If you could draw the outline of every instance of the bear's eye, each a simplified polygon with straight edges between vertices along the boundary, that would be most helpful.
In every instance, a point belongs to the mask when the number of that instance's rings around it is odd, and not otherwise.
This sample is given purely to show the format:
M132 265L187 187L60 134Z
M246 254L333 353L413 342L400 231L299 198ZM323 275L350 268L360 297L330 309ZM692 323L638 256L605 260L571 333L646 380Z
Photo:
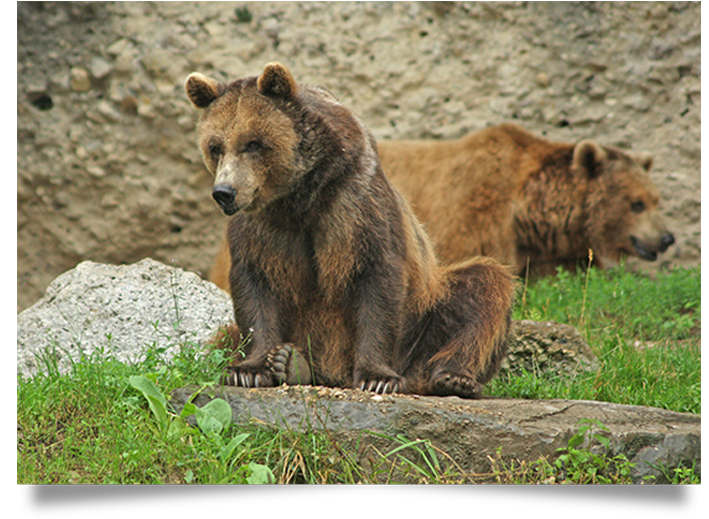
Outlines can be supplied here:
M222 148L221 144L219 144L213 143L215 144L210 144L208 150L210 155L214 160L218 160L222 153Z
M632 212L636 213L640 213L644 211L645 210L645 206L644 202L640 201L636 201L631 204L631 208Z
M245 146L244 147L244 152L256 152L262 150L264 146L263 145L260 141L256 140L252 140L248 142L247 142Z

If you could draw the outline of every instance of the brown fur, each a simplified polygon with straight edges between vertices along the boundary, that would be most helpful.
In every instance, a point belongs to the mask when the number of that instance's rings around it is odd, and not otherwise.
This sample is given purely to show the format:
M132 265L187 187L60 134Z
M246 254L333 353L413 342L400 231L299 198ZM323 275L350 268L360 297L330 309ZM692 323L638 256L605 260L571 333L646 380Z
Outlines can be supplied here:
M228 277L237 322L227 332L235 344L245 338L244 359L236 361L227 380L242 386L270 386L286 378L282 365L292 343L301 358L310 359L315 382L325 385L362 388L384 393L393 391L477 397L504 357L514 290L513 278L504 267L485 257L444 268L439 266L425 232L403 198L396 192L382 172L374 140L360 120L322 89L299 86L284 66L274 63L266 65L262 75L222 85L200 74L192 74L185 85L188 96L196 107L204 109L198 126L199 142L207 168L215 175L214 197L230 219L227 234L231 264ZM280 369L268 364L277 357Z
M503 124L470 134L458 140L442 141L383 141L378 144L384 169L394 185L410 200L417 214L426 225L443 260L453 262L476 255L488 255L512 266L517 274L524 275L527 271L539 275L554 273L559 265L571 269L588 264L589 250L593 250L595 266L616 264L622 255L635 255L651 261L675 241L667 230L658 212L659 193L647 173L653 160L648 155L634 155L587 140L576 144L557 143L535 136L512 124Z

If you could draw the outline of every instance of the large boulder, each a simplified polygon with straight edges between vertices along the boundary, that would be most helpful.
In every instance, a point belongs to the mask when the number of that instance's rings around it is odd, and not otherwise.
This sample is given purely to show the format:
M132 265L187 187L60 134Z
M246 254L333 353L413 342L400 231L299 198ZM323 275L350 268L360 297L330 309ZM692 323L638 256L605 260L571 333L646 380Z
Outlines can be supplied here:
M211 283L203 280L194 273L171 267L150 259L145 259L135 264L116 266L86 261L56 278L38 302L17 316L17 372L29 376L43 368L50 355L61 373L66 373L72 362L99 349L113 353L119 361L139 360L148 348L159 350L168 358L185 342L202 344L222 325L233 319L231 298Z
M508 372L512 375L525 371L530 373L541 372L564 376L584 371L596 371L599 366L598 360L585 340L575 328L571 326L551 321L539 322L529 320L513 321L508 354L501 367L501 373Z

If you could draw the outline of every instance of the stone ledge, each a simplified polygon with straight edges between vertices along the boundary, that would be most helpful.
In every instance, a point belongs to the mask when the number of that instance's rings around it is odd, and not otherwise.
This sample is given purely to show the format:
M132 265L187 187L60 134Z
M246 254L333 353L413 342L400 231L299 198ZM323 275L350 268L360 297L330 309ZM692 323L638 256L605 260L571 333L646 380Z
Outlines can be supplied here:
M610 430L599 432L610 440L610 455L623 454L635 465L632 476L634 481L640 483L646 475L654 475L658 483L664 481L661 472L650 465L664 464L668 469L695 464L696 473L701 472L701 416L653 408L591 401L551 400L527 400L496 398L469 400L453 397L423 397L412 395L392 395L382 396L357 390L304 386L281 386L276 388L253 389L226 387L216 389L215 395L223 398L232 406L234 423L244 424L255 421L268 425L302 431L326 429L337 438L344 440L357 440L365 432L381 433L391 437L401 434L408 439L427 438L452 457L465 472L484 473L491 471L489 457L495 457L498 449L503 459L533 461L543 456L554 457L558 448L566 447L570 437L576 433L581 419L597 419ZM172 393L172 404L179 410L193 393L191 388L183 388ZM211 397L201 393L195 400L196 405L203 406ZM602 449L600 445L585 445L593 450Z

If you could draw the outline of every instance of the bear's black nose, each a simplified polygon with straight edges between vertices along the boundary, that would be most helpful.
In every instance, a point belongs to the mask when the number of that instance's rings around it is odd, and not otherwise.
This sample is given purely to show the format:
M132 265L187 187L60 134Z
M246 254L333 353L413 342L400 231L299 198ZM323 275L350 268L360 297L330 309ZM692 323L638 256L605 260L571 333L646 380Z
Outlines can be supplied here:
M663 251L667 249L670 246L675 243L675 239L672 233L665 233L661 238L661 246Z
M235 199L236 191L233 187L227 184L219 184L214 186L212 195L216 202L223 208L233 205Z

